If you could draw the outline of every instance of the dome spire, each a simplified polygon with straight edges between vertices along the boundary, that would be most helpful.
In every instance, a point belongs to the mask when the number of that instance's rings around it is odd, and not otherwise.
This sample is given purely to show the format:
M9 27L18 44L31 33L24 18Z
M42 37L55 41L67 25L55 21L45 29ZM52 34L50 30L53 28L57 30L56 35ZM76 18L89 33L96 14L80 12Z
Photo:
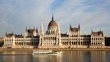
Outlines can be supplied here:
M72 28L71 23L70 25L70 31Z
M53 13L52 15L52 20L54 20Z

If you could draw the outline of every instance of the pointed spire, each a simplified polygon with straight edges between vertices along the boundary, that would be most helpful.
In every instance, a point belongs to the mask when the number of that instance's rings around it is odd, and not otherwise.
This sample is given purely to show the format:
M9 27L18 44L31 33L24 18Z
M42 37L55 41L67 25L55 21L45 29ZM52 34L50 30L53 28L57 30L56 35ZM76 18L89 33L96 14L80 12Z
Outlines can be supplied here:
M93 33L93 30L91 30L91 33Z
M78 24L78 28L80 29L80 24Z
M59 35L61 33L60 30L60 24L58 22L58 29Z
M36 32L38 33L38 28L36 28Z
M37 29L35 27L34 25L34 29Z
M70 23L70 31L72 27Z
M42 22L41 24L40 31L41 35L44 35L43 24Z
M41 31L43 31L43 23L41 23Z
M7 35L7 32L4 34Z
M101 28L99 31L102 32Z
M26 32L28 30L26 26Z
M54 20L53 13L52 15L52 20Z

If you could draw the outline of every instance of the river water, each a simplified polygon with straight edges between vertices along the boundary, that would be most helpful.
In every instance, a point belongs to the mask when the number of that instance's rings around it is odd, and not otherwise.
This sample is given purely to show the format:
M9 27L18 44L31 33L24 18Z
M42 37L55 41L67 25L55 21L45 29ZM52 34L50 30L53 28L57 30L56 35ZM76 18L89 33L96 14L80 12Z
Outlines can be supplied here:
M5 52L0 52L0 62L110 62L110 51L61 51L63 52L62 55L32 55L32 52L29 52L23 51L19 53L28 53L26 54L14 54L19 52L10 51L12 52L8 52L11 53L15 53L13 54L2 54Z

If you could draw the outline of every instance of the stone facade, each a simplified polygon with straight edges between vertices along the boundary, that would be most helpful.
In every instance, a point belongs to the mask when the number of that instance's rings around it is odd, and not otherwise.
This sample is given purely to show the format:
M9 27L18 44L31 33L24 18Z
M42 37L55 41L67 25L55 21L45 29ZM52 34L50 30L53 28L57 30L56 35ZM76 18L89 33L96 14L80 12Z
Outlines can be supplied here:
M29 28L27 29L26 27L26 30L24 34L25 35L17 35L12 33L8 34L6 33L5 37L4 38L4 43L3 48L36 48L34 47L39 48L104 48L105 46L105 42L104 35L102 31L93 32L92 31L90 35L82 35L80 29L80 25L77 26L79 27L72 27L70 24L70 27L67 33L63 34L60 31L60 25L55 21L53 17L52 17L51 21L49 23L46 31L44 31L43 23L42 23L39 31L38 33L38 29L34 28Z
M39 41L39 36L35 34L38 32L34 29L29 29L31 28L27 29L26 30L26 31L24 35L20 34L22 35L18 35L11 33L7 34L6 32L4 39L4 43L3 48L33 48L37 46Z
M90 45L91 43L90 47L93 48L104 48L105 44L105 39L102 31L97 31L99 32L92 32L91 35L91 42Z
M61 41L60 28L56 22L54 20L52 16L52 19L49 24L48 27L47 31L45 32L47 33L44 33L43 26L42 24L40 31L41 29L40 33L40 37L39 46L37 47L42 48L61 48Z

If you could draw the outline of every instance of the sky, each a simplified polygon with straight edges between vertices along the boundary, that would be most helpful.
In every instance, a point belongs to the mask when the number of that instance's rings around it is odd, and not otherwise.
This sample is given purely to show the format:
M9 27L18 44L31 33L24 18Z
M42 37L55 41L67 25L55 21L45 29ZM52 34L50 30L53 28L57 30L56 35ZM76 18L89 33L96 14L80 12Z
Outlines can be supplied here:
M35 27L39 29L42 22L43 22L44 26L44 29L46 32L48 24L51 20L52 15L53 13L54 19L58 24L59 22L60 28L62 33L64 33L68 32L70 24L71 25L74 27L77 27L78 24L80 24L81 30L81 34L91 34L91 29L92 31L96 31L100 30L104 31L105 36L110 36L110 0L0 0L0 36L4 36L6 32L10 33L12 32L18 34L24 33L26 28L27 26L27 28L31 27Z

